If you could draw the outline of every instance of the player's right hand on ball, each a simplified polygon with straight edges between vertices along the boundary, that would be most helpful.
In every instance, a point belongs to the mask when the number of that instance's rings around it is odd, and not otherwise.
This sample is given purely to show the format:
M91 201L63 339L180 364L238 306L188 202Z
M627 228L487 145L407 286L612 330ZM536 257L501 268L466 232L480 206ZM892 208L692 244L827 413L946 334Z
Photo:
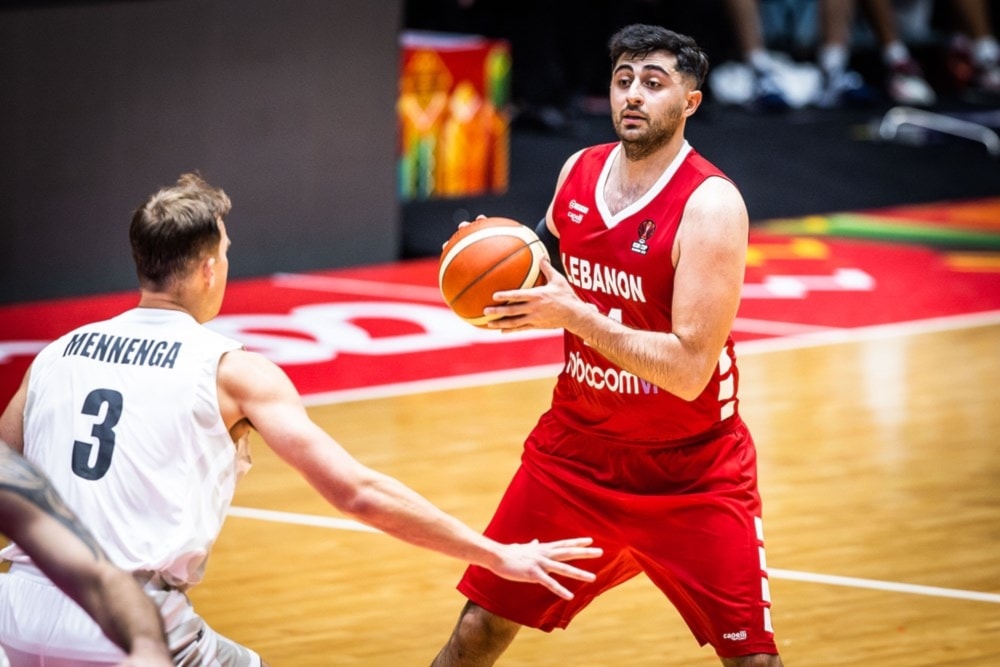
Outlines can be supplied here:
M570 560L597 558L604 554L602 549L589 546L593 543L591 538L574 538L544 543L535 540L526 544L508 544L502 546L500 563L493 570L497 575L511 580L541 584L556 595L566 600L573 599L573 593L551 576L554 574L586 582L594 582L595 574L568 564Z
M469 221L461 221L458 226L460 228L467 226L473 222ZM475 220L480 220L485 219L488 217L484 214L480 214L475 217Z

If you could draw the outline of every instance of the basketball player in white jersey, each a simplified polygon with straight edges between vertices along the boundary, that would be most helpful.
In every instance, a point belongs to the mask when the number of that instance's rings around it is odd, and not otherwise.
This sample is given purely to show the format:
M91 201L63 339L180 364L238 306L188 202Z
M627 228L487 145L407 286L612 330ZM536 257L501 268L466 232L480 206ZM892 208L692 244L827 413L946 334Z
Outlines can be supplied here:
M239 667L263 664L258 654L215 633L195 612L185 592L201 580L210 548L219 534L238 479L250 466L246 440L251 428L340 511L400 539L490 569L502 577L541 584L558 596L572 596L552 574L587 581L593 576L563 561L600 556L587 538L505 545L484 537L398 481L363 466L309 418L291 381L276 364L201 325L219 313L227 281L229 239L224 221L231 205L227 194L188 173L174 185L154 193L134 212L129 235L140 284L139 306L106 321L86 325L58 339L40 352L0 419L0 436L42 469L116 565L136 574L160 609L175 664ZM12 667L115 665L123 652L103 635L98 626L42 574L25 551L13 544L1 553L12 564L9 575L0 575L0 645L11 648Z
M129 656L117 667L168 667L174 664L166 649L161 619L156 608L129 574L112 565L93 537L61 499L38 468L0 441L0 532L17 543L32 556L34 562L97 622L108 637L127 652ZM0 648L0 667L10 667L4 652Z

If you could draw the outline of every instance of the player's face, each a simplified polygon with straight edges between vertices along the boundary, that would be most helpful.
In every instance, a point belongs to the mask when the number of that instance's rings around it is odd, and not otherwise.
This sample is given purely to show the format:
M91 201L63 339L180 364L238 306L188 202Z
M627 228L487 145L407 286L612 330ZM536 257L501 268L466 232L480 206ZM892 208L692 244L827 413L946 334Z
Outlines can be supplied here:
M616 63L612 76L610 95L613 122L617 134L630 158L637 159L649 154L667 143L683 125L684 119L694 111L700 98L700 92L693 90L689 79L676 70L676 56L665 51L656 51L641 59L625 55Z

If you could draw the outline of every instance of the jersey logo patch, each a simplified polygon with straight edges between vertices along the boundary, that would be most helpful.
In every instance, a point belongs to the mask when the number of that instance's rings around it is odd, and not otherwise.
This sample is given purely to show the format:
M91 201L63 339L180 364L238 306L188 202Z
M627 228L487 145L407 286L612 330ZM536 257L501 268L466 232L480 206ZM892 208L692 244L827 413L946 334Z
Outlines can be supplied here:
M636 253L646 255L648 251L648 242L654 233L657 225L650 219L646 219L639 224L637 230L638 239L632 243L631 250Z
M578 224L582 222L583 218L589 211L589 207L581 204L574 199L569 202L569 210L566 215L574 222Z

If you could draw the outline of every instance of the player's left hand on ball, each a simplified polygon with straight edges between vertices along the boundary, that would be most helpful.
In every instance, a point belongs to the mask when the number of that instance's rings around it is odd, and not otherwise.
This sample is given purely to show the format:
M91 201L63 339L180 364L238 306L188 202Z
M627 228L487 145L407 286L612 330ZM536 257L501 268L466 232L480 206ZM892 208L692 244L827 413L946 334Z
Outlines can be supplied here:
M542 543L536 540L526 544L504 544L501 563L494 570L498 575L511 580L540 584L563 599L572 599L574 594L552 576L554 574L586 582L594 581L595 574L564 562L572 560L597 558L604 554L602 549L591 546L592 538L574 538Z
M483 314L500 317L488 322L488 328L502 330L506 332L524 329L542 329L565 328L572 319L576 310L587 306L576 295L564 276L555 269L548 258L543 258L540 267L546 279L546 284L525 289L500 291L493 294L493 299L505 305L486 307Z

